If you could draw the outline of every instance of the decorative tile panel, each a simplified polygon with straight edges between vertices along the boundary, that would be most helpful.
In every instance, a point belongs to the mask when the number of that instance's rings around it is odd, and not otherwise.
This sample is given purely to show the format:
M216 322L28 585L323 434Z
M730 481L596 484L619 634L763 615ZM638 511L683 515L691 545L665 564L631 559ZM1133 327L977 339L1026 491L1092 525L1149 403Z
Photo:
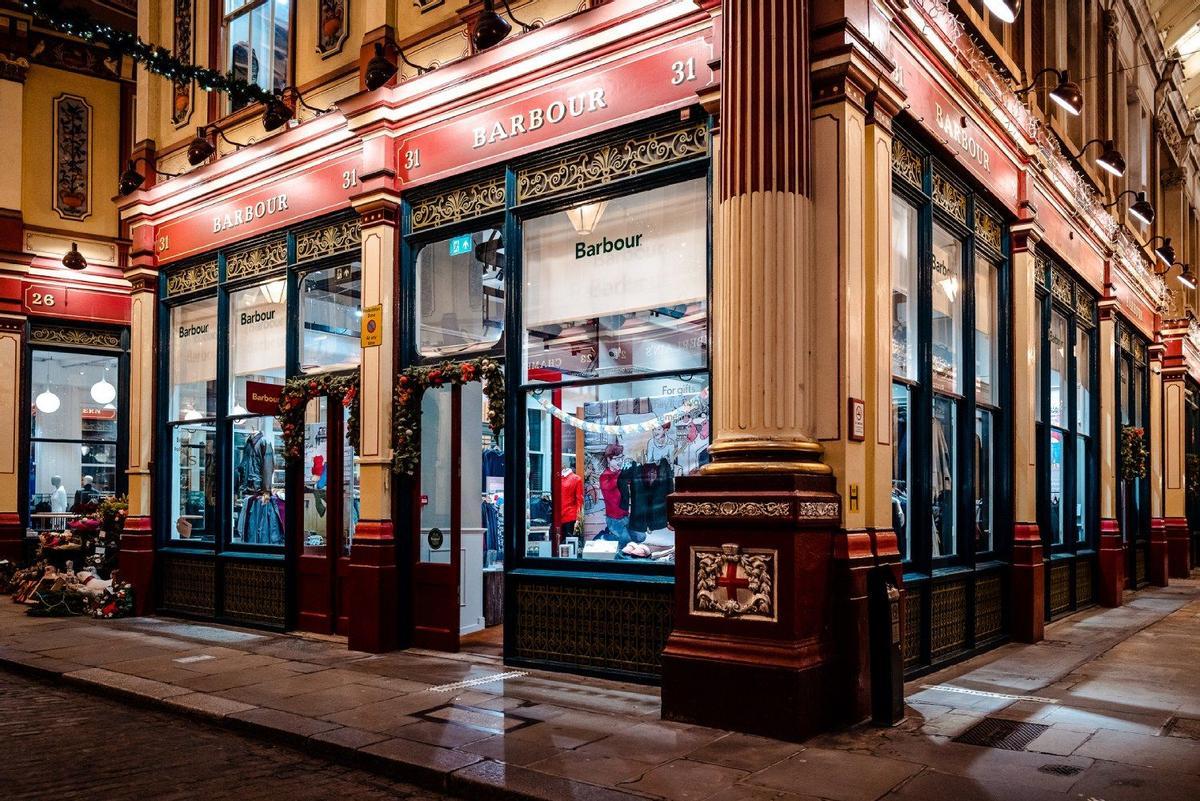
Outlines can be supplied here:
M60 326L38 324L31 327L30 340L32 344L43 344L121 350L121 337L117 332Z
M213 259L208 261L170 272L167 276L166 283L166 295L172 297L214 287L218 284L218 262Z
M191 63L193 59L193 40L194 0L174 0L173 52L176 58L185 63ZM194 81L174 81L172 85L172 122L177 127L182 127L190 120L194 97Z
M960 222L967 223L967 195L948 179L935 171L933 178L933 199L934 203Z
M301 232L295 236L297 262L307 261L346 252L357 251L361 245L361 218L355 217L350 219Z
M931 656L934 662L964 649L967 643L967 590L965 582L957 581L931 586Z
M60 217L69 220L83 220L91 214L90 201L90 156L92 109L84 98L64 93L53 100L54 132L54 180L53 207Z
M260 244L244 250L229 254L226 259L226 280L233 280L266 272L287 265L287 246L285 238L280 238Z
M1060 267L1054 266L1051 273L1051 293L1054 298L1060 302L1068 306L1073 306L1073 290L1072 281Z
M921 158L898 138L894 138L892 142L892 168L894 176L902 179L918 189L922 187L922 174L923 170Z
M505 186L503 177L497 177L417 201L412 205L411 225L414 232L480 216L503 209L505 205Z
M917 665L921 658L921 635L922 631L921 598L921 589L914 588L906 591L904 601L904 616L903 653L904 665L906 669Z
M161 606L164 611L176 611L211 617L215 615L215 566L211 560L182 557L164 554L158 557L162 566L161 585Z
M1049 610L1052 617L1070 610L1071 606L1071 568L1069 562L1061 561L1050 564Z
M1077 608L1092 604L1094 600L1093 594L1092 563L1090 559L1081 558L1076 562L1075 575L1075 595Z
M317 42L316 51L324 59L341 52L349 33L350 0L321 0L317 5Z
M708 153L708 132L706 124L696 124L680 130L642 134L622 142L607 144L579 153L569 155L554 162L521 170L518 175L517 200L521 202L557 196L597 186L704 155Z
M976 207L975 214L975 231L978 239L997 251L1001 249L1002 241L1001 226L998 220L981 209Z
M1036 286L1045 288L1048 281L1050 266L1048 261L1042 255L1035 255Z
M224 581L224 616L231 619L282 627L286 622L285 572L283 564L264 564L233 562L226 562L223 567Z
M776 572L778 564L778 551L765 549L742 549L738 544L723 544L719 549L708 547L692 547L690 553L691 566L690 615L734 619L773 621L777 619L777 603Z
M1003 584L999 575L978 579L976 583L975 618L975 639L978 644L1003 634Z

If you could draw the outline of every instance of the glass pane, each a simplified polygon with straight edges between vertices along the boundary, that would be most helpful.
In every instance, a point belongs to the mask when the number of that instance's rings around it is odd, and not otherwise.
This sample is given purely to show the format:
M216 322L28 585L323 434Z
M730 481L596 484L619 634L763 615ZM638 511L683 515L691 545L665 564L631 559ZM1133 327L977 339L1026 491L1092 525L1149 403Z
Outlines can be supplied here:
M305 444L303 485L304 489L303 505L304 553L325 554L328 535L328 478L327 474L328 460L328 397L322 396L309 401L305 410L304 425Z
M1077 392L1077 431L1085 433L1090 432L1091 406L1091 335L1088 330L1080 328L1076 332L1075 358L1076 362Z
M352 368L358 366L361 360L360 334L361 306L361 265L357 261L350 264L332 267L304 274L300 280L301 349L300 360L304 372Z
M1066 319L1056 311L1051 312L1049 335L1050 389L1050 422L1052 426L1065 427L1068 423L1068 408L1069 395L1066 390L1067 370L1067 339L1068 325Z
M1044 376L1045 362L1043 349L1040 345L1035 348L1035 396L1037 400L1035 418L1038 423L1043 422L1043 413L1044 386L1045 380ZM1042 336L1046 336L1045 309L1046 301L1042 298L1037 298L1035 305L1035 330Z
M505 264L506 252L500 230L484 229L426 244L419 252L416 263L417 315L419 322L419 352L426 356L452 356L489 349L499 341L503 332L505 309Z
M169 366L169 419L188 421L216 416L216 374L217 302L215 297L172 308L170 312Z
M1064 458L1064 432L1052 429L1050 437L1050 474L1049 478L1050 490L1050 543L1056 545L1063 543L1064 508Z
M172 427L172 485L171 512L174 518L173 529L168 533L172 540L213 542L215 538L216 472L216 438L214 424L186 424Z
M530 381L549 381L705 367L707 363L707 182L702 178L535 218L525 223L523 263L527 275L524 289L525 373Z
M678 476L692 475L709 460L710 416L705 373L696 376L538 391L527 394L527 410L539 419L539 440L529 446L542 448L541 460L529 453L527 462L531 475L536 472L542 491L530 490L526 505L526 552L528 556L663 562L674 560L674 532L667 522L667 499Z
M1088 539L1089 519L1087 501L1088 497L1087 482L1089 460L1088 453L1088 437L1081 435L1077 437L1076 476L1077 485L1076 490L1076 529L1078 541L1085 543Z
M451 529L453 504L452 483L454 468L452 457L452 387L446 386L425 391L421 400L420 520L420 562L451 563L452 533Z
M261 66L251 47L249 15L244 14L228 22L226 60L233 77L252 83L258 83ZM247 101L236 103L231 100L231 107L235 109L245 105Z
M1133 417L1133 424L1138 426L1142 425L1144 419L1145 367L1136 367L1133 371L1131 376L1133 383L1133 399L1132 403Z
M273 3L269 0L250 11L250 42L253 50L252 63L253 82L270 91L275 88L273 81L273 29L271 21Z
M995 265L986 259L977 257L975 271L975 383L977 402L993 405L997 404L999 399L996 381L999 374L998 301L998 271Z
M290 37L290 14L291 0L274 0L273 30L272 41L272 58L273 82L271 87L273 91L279 90L288 84L288 68Z
M892 209L892 375L916 381L917 377L917 335L918 305L917 301L918 285L918 214L916 208L897 196L893 196Z
M939 225L934 225L932 264L932 316L931 325L932 347L932 379L935 390L957 394L961 392L962 284L962 243Z
M1118 361L1119 382L1118 403L1120 410L1121 423L1128 426L1132 421L1131 410L1130 377L1131 361L1128 357L1120 357Z
M343 408L343 430L344 434L342 450L343 480L342 496L343 512L343 555L349 556L359 517L360 479L360 468L356 460L353 446L348 435L348 425L350 410Z
M977 553L991 551L993 546L993 519L994 477L992 413L978 408L976 414L975 459L975 500L974 504L976 548Z
M911 476L909 421L911 393L907 386L900 384L892 384L892 428L893 460L891 502L893 527L899 542L899 549L905 562L911 559L910 542L910 527L911 519L909 503Z
M957 498L956 475L957 471L956 436L956 409L954 400L936 395L933 401L931 478L932 526L932 557L952 556L957 552L956 533L956 508Z
M229 350L230 415L247 414L247 400L246 383L250 381L282 385L285 380L287 311L286 300L286 282L281 278L230 293Z
M275 417L249 417L235 421L233 429L233 455L234 477L232 542L241 544L282 546L284 542L284 506L285 466L281 450L281 436Z

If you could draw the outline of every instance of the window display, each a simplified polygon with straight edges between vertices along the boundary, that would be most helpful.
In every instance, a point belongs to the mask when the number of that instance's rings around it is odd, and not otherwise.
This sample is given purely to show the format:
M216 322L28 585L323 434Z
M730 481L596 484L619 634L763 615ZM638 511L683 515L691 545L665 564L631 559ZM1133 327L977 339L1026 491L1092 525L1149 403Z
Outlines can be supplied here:
M931 329L933 366L932 375L934 391L958 394L962 391L960 382L962 349L962 319L963 307L960 296L962 291L962 243L940 225L935 224L933 231L931 307L932 311Z
M300 366L304 372L357 368L361 360L360 331L361 307L361 264L356 262L308 272L299 277L301 343Z
M488 350L499 342L503 333L505 308L505 248L500 230L489 228L436 241L422 246L417 257L415 273L419 335L418 351L423 356L459 356Z
M327 474L328 458L328 398L324 396L309 401L306 409L304 426L305 438L302 513L304 530L303 548L306 553L324 553L328 537L328 478Z
M912 486L909 455L910 441L910 389L904 384L892 384L892 431L893 459L891 501L893 529L898 539L898 548L904 560L910 559L910 545L911 515L909 505L909 494Z
M247 381L282 385L286 378L286 351L287 315L286 279L280 277L263 283L229 293L229 407L231 416L247 414Z
M892 372L894 376L910 380L916 380L917 355L916 351L918 308L918 214L913 205L895 195L892 204Z
M171 512L175 525L168 535L169 539L211 542L215 539L213 510L216 506L216 441L215 426L211 423L187 423L172 427L172 474L175 479L171 488Z
M120 473L118 450L118 394L120 363L115 355L34 349L30 354L30 407L29 524L36 530L62 530L72 514L88 504L117 492Z
M935 395L933 403L931 458L932 474L931 478L932 554L935 558L955 555L957 551L956 530L957 508L957 452L956 407L951 399Z
M170 311L169 355L169 419L188 421L216 417L216 357L217 335L217 303L215 297L174 307Z
M232 542L250 545L282 546L284 542L284 504L285 466L280 449L281 435L274 417L248 417L234 421L233 434L233 510Z

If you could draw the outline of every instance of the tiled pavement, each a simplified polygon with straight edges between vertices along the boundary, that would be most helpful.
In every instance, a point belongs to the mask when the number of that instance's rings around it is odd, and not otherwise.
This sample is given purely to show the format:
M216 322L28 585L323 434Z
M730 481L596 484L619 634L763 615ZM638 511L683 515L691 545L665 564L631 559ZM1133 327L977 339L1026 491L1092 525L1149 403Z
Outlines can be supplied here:
M895 729L863 727L794 744L660 721L656 688L507 668L490 658L411 651L377 656L345 650L345 644L156 618L116 621L30 618L16 605L0 602L0 665L174 711L294 745L324 757L465 796L593 801L656 797L676 801L771 801L903 799L1095 799L1099 801L1192 799L1200 796L1200 579L1130 595L1122 609L1094 609L1049 626L1044 643L1002 648L907 685L908 719ZM986 716L1044 725L1023 750L985 748L952 741Z

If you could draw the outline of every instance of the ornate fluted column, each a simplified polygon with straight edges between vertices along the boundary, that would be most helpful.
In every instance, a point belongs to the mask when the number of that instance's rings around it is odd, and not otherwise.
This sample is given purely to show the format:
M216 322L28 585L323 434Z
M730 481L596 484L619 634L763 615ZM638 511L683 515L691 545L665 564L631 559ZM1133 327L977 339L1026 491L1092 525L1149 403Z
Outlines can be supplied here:
M1164 347L1160 341L1150 345L1148 354L1149 366L1149 390L1148 401L1150 420L1148 435L1150 446L1150 536L1147 574L1150 583L1157 586L1168 586L1168 550L1163 492L1165 431L1164 424L1162 359Z
M1098 602L1105 606L1113 607L1122 605L1125 582L1125 551L1117 518L1116 433L1116 332L1115 328L1116 300L1111 296L1111 286L1108 295L1100 301L1099 349L1100 410L1099 414L1100 436L1100 531L1098 549Z
M1013 541L1011 593L1012 637L1019 642L1036 642L1043 639L1045 620L1045 570L1043 546L1037 515L1037 414L1040 401L1037 391L1038 353L1042 338L1037 312L1039 300L1035 288L1037 277L1036 248L1043 232L1036 222L1025 221L1012 227L1012 256L1013 406Z

